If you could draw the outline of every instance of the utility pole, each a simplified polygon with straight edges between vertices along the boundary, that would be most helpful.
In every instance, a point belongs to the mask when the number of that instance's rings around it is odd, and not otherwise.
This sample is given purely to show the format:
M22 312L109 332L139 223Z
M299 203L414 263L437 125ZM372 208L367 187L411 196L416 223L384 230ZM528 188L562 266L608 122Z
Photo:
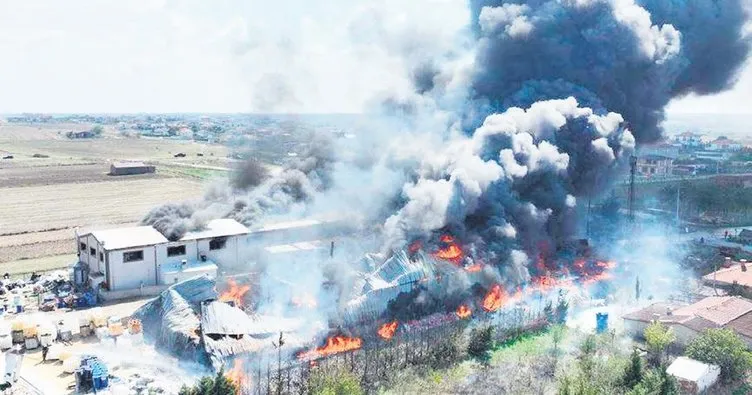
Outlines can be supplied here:
M681 189L681 181L677 186L676 208L675 213L676 211L676 222L678 227L681 228L680 209Z
M630 180L628 201L629 203L629 219L633 224L635 220L634 210L635 192L635 180L637 168L637 157L633 155L630 158Z
M282 347L285 343L283 336L283 332L279 332L279 337L277 342L272 342L273 346L277 349L278 353L277 381L277 387L276 394L281 395L283 386L282 383L281 360L281 351Z

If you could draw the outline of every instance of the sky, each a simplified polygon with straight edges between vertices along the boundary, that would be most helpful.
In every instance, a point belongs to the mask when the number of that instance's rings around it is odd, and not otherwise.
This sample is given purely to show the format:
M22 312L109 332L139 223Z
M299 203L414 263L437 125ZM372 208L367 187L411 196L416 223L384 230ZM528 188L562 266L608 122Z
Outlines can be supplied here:
M453 48L469 20L469 12L462 0L337 0L321 1L299 0L182 0L77 0L69 3L57 0L0 0L0 113L39 112L53 113L226 112L358 113L367 109L370 101L381 93L410 90L404 61L417 51L434 51ZM670 104L669 113L752 113L752 65L745 69L735 90L711 97L689 97Z

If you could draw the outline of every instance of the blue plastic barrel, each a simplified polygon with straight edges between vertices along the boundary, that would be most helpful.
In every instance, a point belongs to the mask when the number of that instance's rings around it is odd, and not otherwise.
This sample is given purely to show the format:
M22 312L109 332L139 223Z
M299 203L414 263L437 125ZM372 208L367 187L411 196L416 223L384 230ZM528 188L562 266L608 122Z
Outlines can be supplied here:
M600 334L606 332L608 329L608 314L606 313L597 313L596 316L596 332Z

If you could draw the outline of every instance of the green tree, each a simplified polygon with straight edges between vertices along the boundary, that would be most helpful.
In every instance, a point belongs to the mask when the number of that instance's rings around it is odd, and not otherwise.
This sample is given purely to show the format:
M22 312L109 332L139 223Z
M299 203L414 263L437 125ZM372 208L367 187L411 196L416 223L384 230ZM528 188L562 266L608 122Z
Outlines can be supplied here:
M637 384L641 382L644 376L644 368L642 359L639 354L635 348L632 353L630 357L630 361L625 369L624 374L622 379L622 383L624 387L630 389L634 388Z
M360 395L364 393L359 381L355 374L345 369L332 371L317 370L313 372L309 378L310 393L317 395Z
M686 355L691 358L704 362L720 366L721 370L721 377L726 381L731 381L743 378L752 366L752 356L747 350L746 345L742 339L732 330L719 328L717 329L709 329L701 335L690 342L686 350Z
M559 291L558 302L555 311L555 322L558 324L564 324L567 318L569 306L569 304L566 300L564 291Z
M626 395L677 395L679 394L677 382L673 377L667 374L665 369L663 366L659 368L647 371L640 382L631 390Z
M595 384L590 380L581 376L569 377L571 376L566 376L561 380L558 391L557 390L558 395L599 395L600 392Z
M487 363L490 359L490 351L493 345L492 335L493 337L493 327L489 326L480 328L476 328L471 331L468 347L468 355L481 361Z
M590 334L584 340L580 347L580 353L579 360L580 368L585 378L589 379L592 376L593 370L595 366L594 357L597 350L597 340L594 335Z
M91 131L94 135L95 136L101 136L101 135L104 131L103 127L99 125L92 127Z
M657 366L661 364L663 360L663 356L668 346L676 340L676 337L671 329L660 322L658 321L652 323L645 329L644 334L645 340L646 338L647 347L654 365Z
M208 376L204 377L195 385L191 387L183 386L179 392L179 395L236 395L239 390L237 386L224 375L224 371L221 369L216 376Z
M544 307L543 312L546 319L549 324L553 324L555 319L554 314L553 305L552 303L549 299Z

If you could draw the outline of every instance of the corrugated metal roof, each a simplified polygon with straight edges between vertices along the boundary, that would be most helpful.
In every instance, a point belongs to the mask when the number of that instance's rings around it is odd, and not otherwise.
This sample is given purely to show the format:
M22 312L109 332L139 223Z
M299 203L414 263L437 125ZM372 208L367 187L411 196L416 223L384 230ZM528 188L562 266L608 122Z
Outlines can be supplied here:
M249 233L249 230L245 226L233 219L226 218L222 219L215 219L208 222L203 230L193 231L188 232L179 240L183 241L221 237L240 235Z
M115 250L154 245L169 241L160 233L151 226L139 226L137 227L131 227L94 231L90 233L101 243L105 250Z
M249 334L254 323L244 311L236 307L231 306L223 302L215 301L205 304L202 308L201 324L203 333L207 334L230 335L240 335Z

